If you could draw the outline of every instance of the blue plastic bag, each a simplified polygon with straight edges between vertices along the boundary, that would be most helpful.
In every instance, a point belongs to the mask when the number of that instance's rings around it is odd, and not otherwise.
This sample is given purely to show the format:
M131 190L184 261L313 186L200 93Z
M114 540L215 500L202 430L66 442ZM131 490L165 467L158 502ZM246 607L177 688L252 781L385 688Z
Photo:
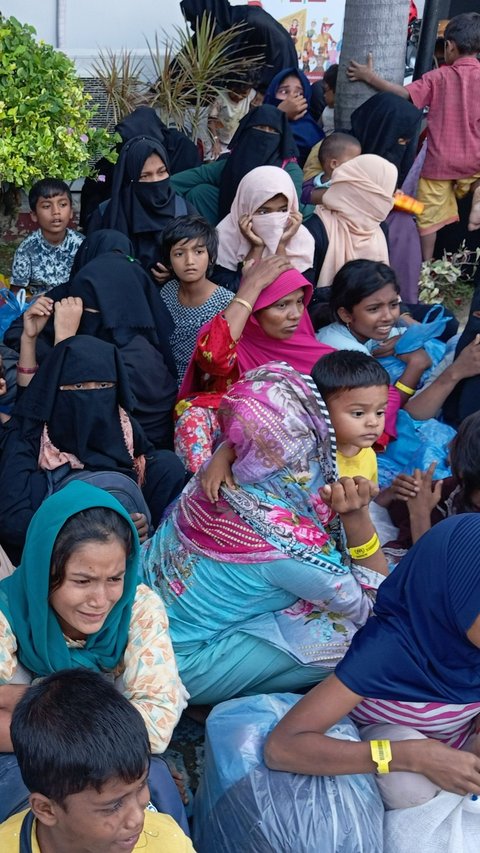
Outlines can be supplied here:
M397 355L409 353L421 348L425 348L425 344L433 339L438 338L444 331L449 320L442 305L433 305L425 315L421 323L413 323L409 325L406 331L397 342L395 346L395 351ZM430 319L434 312L437 312L435 319Z
M292 694L255 695L232 700L217 705L206 720L205 769L194 803L194 847L200 853L329 853L382 853L384 809L373 775L331 776L307 776L269 770L263 762L263 748L267 736L277 723L302 697ZM328 731L329 736L344 740L359 741L357 729L349 719L343 719Z
M19 316L29 307L26 301L26 293L24 287L20 290L17 296L11 292L7 287L0 289L0 340L2 340L5 333L15 319Z
M456 433L455 429L433 418L421 421L413 419L405 410L400 409L397 415L397 439L390 441L385 451L377 455L379 484L382 489L388 487L399 473L413 474L415 467L425 471L432 462L436 462L434 478L439 479L451 476L451 470L448 459L449 445Z

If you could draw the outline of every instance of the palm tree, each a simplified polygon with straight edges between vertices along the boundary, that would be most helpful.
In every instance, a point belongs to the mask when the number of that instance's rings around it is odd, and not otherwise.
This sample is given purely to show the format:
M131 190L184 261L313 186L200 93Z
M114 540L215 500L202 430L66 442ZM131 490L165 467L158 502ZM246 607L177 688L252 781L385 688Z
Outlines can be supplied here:
M366 63L368 54L372 53L376 72L390 81L402 84L404 79L408 16L410 0L346 0L343 38L335 100L335 121L337 129L350 127L350 117L352 112L373 94L374 90L363 82L349 82L346 76L346 69L351 59L362 63Z

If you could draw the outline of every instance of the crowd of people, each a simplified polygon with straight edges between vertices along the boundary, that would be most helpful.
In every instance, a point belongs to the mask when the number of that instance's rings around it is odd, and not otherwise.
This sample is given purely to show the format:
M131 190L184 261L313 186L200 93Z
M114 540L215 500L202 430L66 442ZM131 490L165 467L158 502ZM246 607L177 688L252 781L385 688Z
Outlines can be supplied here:
M453 17L445 31L445 64L404 88L385 81L368 65L352 62L347 73L379 90L352 114L351 129L333 130L336 68L325 77L325 109L312 114L310 84L298 67L282 66L259 93L244 82L228 87L209 118L210 144L205 161L190 139L162 123L153 110L142 106L120 123L119 160L99 182L88 181L82 195L81 232L72 227L71 189L58 177L44 177L28 193L35 231L19 245L12 264L11 291L26 288L28 307L8 328L0 345L0 839L1 850L47 853L150 849L172 853L193 850L184 778L162 758L183 713L205 720L226 702L266 694L296 694L298 700L265 737L263 771L293 787L299 777L344 777L347 787L359 775L372 777L365 814L375 815L425 807L442 792L480 798L480 588L477 547L480 543L480 381L479 268L470 314L461 336L453 313L419 303L420 264L433 256L437 231L457 218L456 198L471 192L470 230L480 227L480 13ZM406 447L396 474L381 464L399 446L407 422L434 455L436 430L449 424L453 441L423 467ZM199 853L254 849L225 830L230 846L210 847L193 813L193 842ZM418 217L396 201L399 190L423 202ZM227 806L220 797L217 818L234 827L234 795ZM357 737L339 740L334 729L348 715ZM212 773L219 757L212 748L206 755L205 777ZM436 463L451 476L435 478Z

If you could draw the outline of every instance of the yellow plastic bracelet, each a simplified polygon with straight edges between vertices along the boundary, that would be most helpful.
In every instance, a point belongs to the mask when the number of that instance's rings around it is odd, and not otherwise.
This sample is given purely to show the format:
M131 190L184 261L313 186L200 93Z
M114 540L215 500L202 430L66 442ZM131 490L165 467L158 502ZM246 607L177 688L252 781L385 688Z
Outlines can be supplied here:
M380 547L380 542L377 533L375 532L369 541L362 545L348 548L349 553L353 559L364 559L374 554Z
M377 772L380 774L386 774L390 772L389 764L392 759L391 745L390 740L372 740L370 743L371 754L372 760L377 764Z
M408 395L409 396L411 396L415 394L416 389L413 389L399 381L398 381L396 382L395 383L395 387L400 391Z
M253 308L251 304L248 301L238 297L234 297L232 301L240 304L247 309L251 313L253 312Z

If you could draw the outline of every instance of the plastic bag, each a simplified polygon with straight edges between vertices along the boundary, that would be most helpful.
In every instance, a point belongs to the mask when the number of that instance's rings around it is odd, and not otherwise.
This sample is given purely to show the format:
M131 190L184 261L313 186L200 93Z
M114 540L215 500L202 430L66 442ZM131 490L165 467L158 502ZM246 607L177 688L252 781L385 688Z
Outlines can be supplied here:
M291 707L303 697L292 694L255 695L232 700L217 705L207 719L205 749L205 770L195 799L194 818L194 847L200 853L335 853L382 853L384 808L373 776L363 775L328 777L307 776L268 770L263 761L263 747L268 734ZM352 721L344 719L329 730L328 734L339 739L359 741L358 733Z
M442 791L430 801L421 806L406 809L394 810L385 812L384 835L385 850L394 853L410 853L420 849L422 853L478 853L480 832L480 800L473 801L469 796L463 797L455 794Z
M11 292L7 287L0 289L0 339L3 339L4 334L16 318L22 314L29 306L26 302L26 292L24 288L19 291L17 296Z
M397 342L395 346L395 353L398 355L412 352L420 348L426 348L425 344L435 338L438 338L444 331L449 320L442 305L433 305L425 315L421 323L414 323L408 326L406 331ZM435 319L431 319L434 312L437 312Z
M405 410L400 409L397 416L397 437L395 441L390 441L385 451L377 455L379 484L382 489L390 485L394 478L401 473L413 474L415 467L425 471L433 461L437 463L434 475L434 479L441 479L452 475L448 459L448 445L457 432L453 428L435 419L420 421L413 419Z

